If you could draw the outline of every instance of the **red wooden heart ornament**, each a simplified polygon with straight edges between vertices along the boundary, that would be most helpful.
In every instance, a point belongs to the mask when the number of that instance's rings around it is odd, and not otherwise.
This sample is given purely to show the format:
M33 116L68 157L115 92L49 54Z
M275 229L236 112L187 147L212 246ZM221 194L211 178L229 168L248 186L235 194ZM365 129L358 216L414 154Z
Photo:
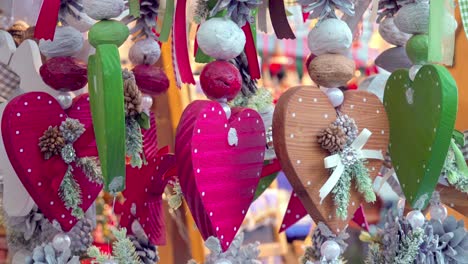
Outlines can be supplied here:
M62 200L59 196L59 188L67 169L67 165L60 156L54 156L46 161L38 145L39 139L50 126L59 126L68 117L79 120L84 126L86 130L73 145L77 157L97 156L95 141L88 99L88 95L82 95L76 98L70 108L64 111L56 100L47 93L39 92L30 92L17 97L6 106L2 120L2 132L8 157L15 171L28 192L49 221L57 221L64 231L69 231L76 223L78 219L71 215L71 210L67 210ZM90 181L79 168L73 166L74 178L80 187L82 201L80 208L86 211L93 202L103 187Z
M220 103L209 101L195 101L185 109L178 127L176 137L176 153L179 179L186 200L196 223L204 239L214 235L220 240L223 251L228 248L241 225L254 196L259 180L263 164L265 143L265 131L261 117L256 111L249 109L234 108L228 120Z
M122 192L125 199L121 209L121 214L120 225L127 228L130 233L132 229L131 225L137 219L151 242L156 245L163 245L166 241L164 220L162 195L166 185L173 175L167 175L175 165L175 156L168 153L168 148L166 147L157 151L157 144L156 125L154 115L151 116L151 128L147 130L142 130L144 142L144 152L148 164L143 165L141 169L127 165L126 170L126 189Z
M351 181L350 196L347 219L343 220L336 216L334 203L332 194L328 195L321 204L320 200L319 191L331 175L324 165L324 159L330 155L329 151L324 150L317 141L317 135L336 119L337 113L325 94L315 87L295 87L287 90L280 98L275 109L273 125L273 135L276 153L281 163L283 169L299 199L312 217L314 221L325 223L333 231L338 233L344 229L358 207L365 199L356 189L355 179ZM362 91L346 91L344 102L340 108L340 112L354 119L359 132L366 128L373 133L365 144L364 149L385 151L387 149L389 132L388 121L384 107L377 97L370 93ZM382 160L372 159L367 159L366 167L372 180L377 176L382 164Z

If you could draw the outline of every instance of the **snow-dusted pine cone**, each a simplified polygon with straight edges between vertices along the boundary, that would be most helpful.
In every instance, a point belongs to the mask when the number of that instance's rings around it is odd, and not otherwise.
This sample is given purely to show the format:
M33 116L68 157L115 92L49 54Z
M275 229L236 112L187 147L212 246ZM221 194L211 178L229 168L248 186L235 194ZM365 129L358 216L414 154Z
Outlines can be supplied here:
M240 55L230 61L232 64L238 68L241 74L242 78L242 87L241 89L242 95L248 98L255 94L257 90L257 82L256 80L251 78L248 63L247 57L244 51Z
M378 4L378 14L377 23L379 23L385 18L389 17L393 17L398 11L401 7L410 3L414 3L416 1L414 0L380 0Z
M312 19L317 18L320 20L327 18L337 18L335 11L337 9L346 14L350 16L354 16L354 0L298 0L298 2L303 8L304 12L310 13L309 19L310 18Z
M79 256L73 256L69 248L67 248L63 251L56 248L51 244L53 243L49 243L38 246L33 250L32 255L27 258L25 264L80 264Z
M448 216L443 222L433 219L429 221L425 227L425 237L424 241L420 246L420 250L416 260L416 264L432 264L443 263L447 264L466 263L468 260L468 233L464 226L464 222L462 220L458 221L452 216Z
M337 126L341 127L347 136L348 143L350 143L354 141L358 134L358 128L355 122L352 118L345 114L340 113L336 120L333 124L337 125Z
M156 36L152 30L156 28L156 21L158 14L159 4L159 0L140 0L140 17L136 18L130 15L126 16L122 21L123 23L128 24L136 20L135 26L130 29L130 34L134 35L133 40L137 40L141 38L156 38Z
M131 226L133 235L128 235L128 239L132 242L138 256L143 264L153 264L159 262L159 257L157 247L150 242L148 238L138 221L134 221Z
M80 15L83 10L82 0L61 0L59 15L59 20L64 21L66 16L68 14L79 20L81 19Z
M215 16L219 12L223 10L227 10L226 16L230 18L241 27L245 25L248 21L250 23L254 22L254 18L251 11L257 7L261 4L261 0L218 0L216 4L213 8L210 13L211 16Z
M333 233L323 222L319 222L316 227L312 235L312 246L306 248L304 256L301 259L301 263L308 263L308 261L312 262L315 260L320 260L321 256L320 249L323 243L324 243L328 240L334 240L339 245L343 252L345 251L348 245L345 241L350 235L344 231L346 230L341 231L338 236Z
M73 254L77 255L81 255L86 252L89 247L93 241L93 237L91 232L93 231L93 224L92 220L87 218L83 218L73 227L71 231L67 233L71 240L71 244L70 248Z

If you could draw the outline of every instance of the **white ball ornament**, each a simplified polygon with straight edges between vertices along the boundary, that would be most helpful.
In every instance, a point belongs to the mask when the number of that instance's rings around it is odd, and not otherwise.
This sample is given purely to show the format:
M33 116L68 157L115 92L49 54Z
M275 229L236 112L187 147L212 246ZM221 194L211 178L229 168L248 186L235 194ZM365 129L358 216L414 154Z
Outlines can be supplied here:
M153 99L150 95L144 94L142 97L141 106L143 110L145 113L149 114L151 108L153 104Z
M156 63L159 59L161 54L161 50L159 45L157 41L152 38L146 38L135 43L130 49L129 54L129 58L131 62L135 65L143 64L152 65Z
M448 214L447 210L443 205L439 204L437 205L432 205L430 208L430 215L432 219L441 221L445 220Z
M52 244L55 249L60 252L63 252L70 247L71 244L71 240L69 236L64 234L59 234L55 235L52 241Z
M64 110L70 108L73 102L73 96L68 92L60 92L56 97L56 99L59 103L60 105Z
M124 0L83 0L83 5L84 11L87 15L93 19L97 20L101 20L115 18L119 16L124 11L125 7Z
M246 40L244 33L240 27L230 19L224 18L212 18L202 23L197 33L197 39L198 45L203 52L209 56L221 60L227 60L232 59L240 55L244 48Z
M331 103L335 108L339 106L343 103L344 99L344 95L342 91L338 88L328 88L327 90L326 88L325 94L328 96L329 100Z
M80 15L80 19L78 19L74 16L68 13L66 14L64 19L66 24L76 29L81 32L87 32L96 22L95 20L91 18L86 14L82 12L78 15Z
M336 242L332 240L328 240L321 245L320 250L321 256L325 258L328 261L337 260L341 253L341 249L337 242Z
M76 29L70 26L64 26L62 27L57 27L55 33L53 41L49 40L45 40L41 39L39 43L39 49L43 55L49 58L67 56L72 56L78 53L82 49L84 41L82 34Z
M310 31L308 35L308 46L312 54L318 56L327 53L342 54L346 54L351 46L352 42L352 33L348 25L340 19L331 18L325 20L321 22Z
M414 211L409 212L406 217L413 229L421 228L424 224L425 222L425 218L421 211L417 210L412 210Z

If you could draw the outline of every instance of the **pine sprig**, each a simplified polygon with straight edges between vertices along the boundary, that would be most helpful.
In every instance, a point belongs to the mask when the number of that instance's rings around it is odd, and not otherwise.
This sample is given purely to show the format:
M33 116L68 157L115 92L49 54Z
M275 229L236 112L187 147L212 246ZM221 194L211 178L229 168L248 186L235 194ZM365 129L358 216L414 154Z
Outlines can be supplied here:
M131 160L130 161L131 166L141 168L144 162L144 158L142 158L143 152L143 138L140 126L138 122L135 118L126 118L126 149L127 156L129 156Z
M113 233L117 240L113 244L113 252L114 258L118 263L133 264L139 264L141 263L140 259L132 242L126 235L127 231L125 228L119 230L115 229Z
M110 259L110 256L105 254L102 254L99 249L95 246L90 246L87 251L87 255L92 258L94 258L94 262L92 263L104 263Z
M82 157L84 158L79 158L76 162L76 166L81 169L86 176L87 176L88 180L97 184L103 184L103 177L101 169L99 165L98 160L96 157Z
M423 241L424 233L423 229L415 229L410 234L402 236L401 242L399 246L398 254L394 261L395 264L404 264L413 263L417 256L419 252L419 247Z
M362 160L358 160L352 167L353 167L353 173L356 180L356 187L359 192L364 196L366 202L375 202L376 200L376 196L373 190L373 184L371 179L367 168Z
M350 199L350 192L351 186L352 172L353 172L351 168L346 168L335 187L333 188L332 192L336 209L336 215L343 220L347 218L348 210L348 206Z
M68 166L68 168L63 179L59 188L59 195L64 203L67 210L72 210L71 214L77 218L80 219L84 217L84 213L80 206L82 203L81 191L79 185L74 178L73 174L73 170L72 166Z

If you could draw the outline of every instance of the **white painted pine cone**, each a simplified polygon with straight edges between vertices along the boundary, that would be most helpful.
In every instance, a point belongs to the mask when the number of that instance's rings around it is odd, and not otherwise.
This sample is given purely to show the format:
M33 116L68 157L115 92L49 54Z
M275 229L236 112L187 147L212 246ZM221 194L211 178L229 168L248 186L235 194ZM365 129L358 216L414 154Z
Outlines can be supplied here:
M96 21L88 16L87 14L82 12L81 14L80 12L80 19L75 18L74 16L68 13L66 15L64 19L66 23L70 26L75 28L76 29L81 32L85 32L89 31L89 30Z
M212 18L202 23L197 33L197 41L200 48L204 53L216 59L223 60L227 60L235 58L243 51L246 41L244 33L240 27L230 19L224 18Z
M308 35L308 45L311 53L317 56L327 53L342 54L346 54L351 46L352 42L352 33L350 29L347 24L339 19L330 18L325 20L321 22L310 31Z
M47 40L40 40L39 45L40 50L43 55L49 58L65 56L72 56L78 53L82 49L84 40L82 34L76 29L70 26L65 26L61 27L57 27L55 33L53 41Z
M383 39L389 43L396 46L405 46L406 43L411 36L411 34L408 34L401 31L397 28L394 22L394 18L392 17L386 17L379 25L379 32Z
M394 18L394 22L397 27L403 32L410 34L424 34L428 33L429 27L429 2L419 2L417 3L409 4L402 7L397 13Z
M153 65L159 60L161 53L160 47L157 41L151 38L146 38L148 39L143 39L133 44L133 45L130 49L129 54L129 58L131 62L135 65L142 64Z
M110 19L118 17L124 11L125 7L124 0L83 0L84 12L90 17L96 20Z

